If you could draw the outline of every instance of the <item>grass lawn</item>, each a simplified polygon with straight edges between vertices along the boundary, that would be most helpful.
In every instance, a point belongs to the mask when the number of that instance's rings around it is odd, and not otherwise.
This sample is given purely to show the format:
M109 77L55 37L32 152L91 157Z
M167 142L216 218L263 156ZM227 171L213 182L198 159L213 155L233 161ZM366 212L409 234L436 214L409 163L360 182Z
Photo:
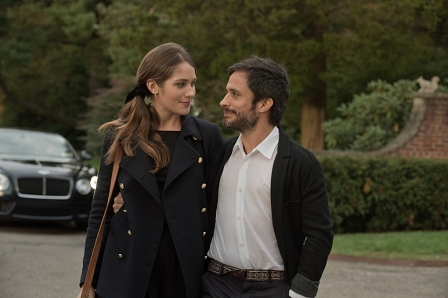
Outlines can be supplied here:
M417 260L437 260L448 261L448 231L412 231L410 232L367 233L343 234L336 234L334 238L333 248L331 254L372 257Z

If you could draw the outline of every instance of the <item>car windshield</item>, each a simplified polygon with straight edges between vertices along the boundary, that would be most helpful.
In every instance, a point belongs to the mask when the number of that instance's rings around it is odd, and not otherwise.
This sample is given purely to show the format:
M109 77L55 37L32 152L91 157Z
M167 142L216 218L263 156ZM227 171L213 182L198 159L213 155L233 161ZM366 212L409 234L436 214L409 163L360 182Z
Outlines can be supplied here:
M75 158L74 154L66 142L63 138L55 135L21 133L13 134L0 132L0 154L32 156L41 156L71 158Z

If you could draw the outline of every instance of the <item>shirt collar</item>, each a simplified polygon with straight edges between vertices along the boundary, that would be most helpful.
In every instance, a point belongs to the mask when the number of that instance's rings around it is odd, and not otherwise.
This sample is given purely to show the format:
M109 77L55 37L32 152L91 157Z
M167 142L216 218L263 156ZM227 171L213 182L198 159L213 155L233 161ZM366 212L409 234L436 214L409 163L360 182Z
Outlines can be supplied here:
M255 148L253 150L251 153L247 154L248 155L254 154L255 152L259 152L263 154L266 158L271 159L278 144L279 140L279 130L277 126L275 126L269 135ZM246 156L242 142L241 138L241 134L240 134L234 146L232 151L232 155L233 155L238 151L240 151L243 157Z

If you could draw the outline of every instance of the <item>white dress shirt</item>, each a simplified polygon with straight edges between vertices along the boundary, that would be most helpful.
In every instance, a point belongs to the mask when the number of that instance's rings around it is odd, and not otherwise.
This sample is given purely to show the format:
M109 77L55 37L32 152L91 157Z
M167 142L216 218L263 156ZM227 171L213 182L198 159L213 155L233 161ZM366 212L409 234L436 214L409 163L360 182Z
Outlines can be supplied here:
M271 179L273 163L276 156L279 137L278 127L274 127L271 133L255 148L248 155L244 151L240 135L234 147L231 155L224 167L219 186L218 201L215 230L208 256L222 263L242 269L257 269L284 270L283 261L279 251L272 223L271 200Z

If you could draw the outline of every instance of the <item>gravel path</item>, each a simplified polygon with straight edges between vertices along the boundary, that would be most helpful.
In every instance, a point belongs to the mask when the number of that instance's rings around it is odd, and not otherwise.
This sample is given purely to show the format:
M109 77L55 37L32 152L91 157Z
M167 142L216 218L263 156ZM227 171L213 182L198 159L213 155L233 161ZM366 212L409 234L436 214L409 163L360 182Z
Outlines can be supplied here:
M78 285L85 238L85 232L66 225L36 224L0 224L0 298L71 298L76 297L79 290ZM317 298L421 298L448 298L448 262L427 263L419 262L345 257L330 254L330 259L324 272Z
M376 263L372 263L370 259L364 260L356 260L348 258L330 258L321 281L321 283L317 298L395 298L448 298L448 267L445 263L433 264L426 266L414 265L410 262L390 262L386 264L380 260Z

